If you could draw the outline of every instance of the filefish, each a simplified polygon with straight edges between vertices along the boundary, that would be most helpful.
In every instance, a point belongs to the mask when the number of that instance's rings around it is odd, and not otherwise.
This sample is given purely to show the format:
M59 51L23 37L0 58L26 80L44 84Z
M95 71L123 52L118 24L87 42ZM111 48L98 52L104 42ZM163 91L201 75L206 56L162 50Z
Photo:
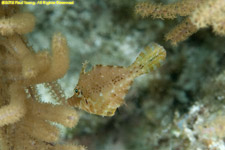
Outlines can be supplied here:
M82 70L80 76L78 83L74 90L74 95L68 99L68 104L79 108L84 110L92 114L104 116L113 116L117 108L121 106L124 102L124 99L129 89L135 78L143 74L149 73L149 72L157 69L162 63L166 56L166 52L163 47L155 43L153 43L146 47L143 52L141 52L134 62L134 63L127 67L117 66L111 66L97 65L92 68L93 69L85 73L85 69L87 65L87 62L83 64Z

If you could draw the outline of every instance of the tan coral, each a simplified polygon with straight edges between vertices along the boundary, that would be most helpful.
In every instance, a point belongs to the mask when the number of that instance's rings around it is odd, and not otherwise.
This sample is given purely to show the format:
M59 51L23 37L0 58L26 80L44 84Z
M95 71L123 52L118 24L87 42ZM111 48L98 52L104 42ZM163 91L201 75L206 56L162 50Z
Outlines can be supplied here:
M168 32L165 36L166 41L171 41L172 46L173 45L176 45L178 42L183 41L193 34L193 33L197 32L198 29L192 24L190 19L188 18L184 20L170 31L171 32Z
M190 36L199 30L199 29L207 27L212 26L214 32L219 35L225 35L225 1L223 0L182 0L182 1L170 4L165 5L159 4L155 4L146 2L142 3L138 3L135 8L136 14L141 15L139 16L145 17L152 16L153 18L168 19L173 19L179 16L187 16L187 18L180 24L173 29L168 33L165 35L165 39L175 45L180 42L185 40Z
M223 0L208 0L197 9L194 11L190 17L192 22L198 29L208 27L208 26L212 26L215 33L221 35L225 35L225 1Z
M1 35L5 36L6 35L12 35L16 33L20 34L24 34L32 31L35 24L35 20L34 16L28 13L17 13L19 14L14 14L14 15L8 18L2 18L0 21L0 31Z
M0 127L2 127L2 126L14 123L18 121L25 115L26 109L25 103L26 95L24 89L18 84L11 84L9 88L10 102L11 103L5 106L1 107L0 112Z
M69 64L69 60L67 44L65 37L62 34L58 33L53 36L52 45L52 56L46 51L36 53L27 46L25 38L21 34L30 32L33 28L35 19L31 14L25 13L17 13L17 9L14 7L8 7L0 6L0 12L1 16L0 23L0 80L0 146L2 150L55 150L84 150L84 146L68 145L63 145L57 144L59 137L59 131L57 127L51 124L52 121L63 125L67 127L72 127L77 124L79 117L75 110L69 107L62 102L54 106L51 104L45 104L40 102L40 98L38 94L36 84L40 83L55 82L54 84L48 84L54 86L51 89L53 94L57 96L58 99L64 99L61 101L65 101L65 98L62 93L60 86L54 81L64 76L67 71Z
M145 2L138 3L135 7L135 12L143 17L145 17L152 16L153 18L157 18L164 19L162 18L170 19L174 19L178 16L187 16L198 6L199 2L198 0L196 3L196 0L183 0L178 2L166 5L160 4L156 4Z

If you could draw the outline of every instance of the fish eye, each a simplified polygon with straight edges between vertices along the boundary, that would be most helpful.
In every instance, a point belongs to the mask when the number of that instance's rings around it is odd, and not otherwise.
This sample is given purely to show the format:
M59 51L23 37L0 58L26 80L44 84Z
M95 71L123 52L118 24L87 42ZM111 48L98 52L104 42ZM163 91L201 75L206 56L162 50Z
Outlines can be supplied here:
M78 89L75 89L75 92L78 93Z

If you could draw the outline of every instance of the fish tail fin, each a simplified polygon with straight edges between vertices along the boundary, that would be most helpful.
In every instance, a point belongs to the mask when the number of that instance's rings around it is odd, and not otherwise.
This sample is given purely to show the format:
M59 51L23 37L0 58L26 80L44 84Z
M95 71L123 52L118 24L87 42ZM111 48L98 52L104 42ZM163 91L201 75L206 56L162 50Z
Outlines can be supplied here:
M133 64L129 66L129 69L133 72L134 72L136 76L143 75L141 74L149 73L149 72L157 69L157 67L161 66L163 61L164 60L166 56L166 52L164 48L158 44L154 43L152 43L144 49L144 51L140 53Z

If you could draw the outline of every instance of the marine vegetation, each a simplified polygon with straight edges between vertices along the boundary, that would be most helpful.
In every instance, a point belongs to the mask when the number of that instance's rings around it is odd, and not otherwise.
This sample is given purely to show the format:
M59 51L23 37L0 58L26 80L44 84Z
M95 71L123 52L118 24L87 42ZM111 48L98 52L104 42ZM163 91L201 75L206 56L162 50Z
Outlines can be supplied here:
M174 19L178 17L179 16L186 17L182 22L175 27L168 33L165 35L165 39L175 45L180 42L183 41L193 34L197 32L199 29L204 28L211 26L212 26L213 30L217 35L221 35L224 36L225 34L225 24L224 26L225 19L224 15L225 7L225 1L223 0L183 0L174 3L165 5L161 4L155 4L148 2L141 2L136 5L135 10L136 14L141 15L139 16L145 17L152 16L153 18L166 19Z

